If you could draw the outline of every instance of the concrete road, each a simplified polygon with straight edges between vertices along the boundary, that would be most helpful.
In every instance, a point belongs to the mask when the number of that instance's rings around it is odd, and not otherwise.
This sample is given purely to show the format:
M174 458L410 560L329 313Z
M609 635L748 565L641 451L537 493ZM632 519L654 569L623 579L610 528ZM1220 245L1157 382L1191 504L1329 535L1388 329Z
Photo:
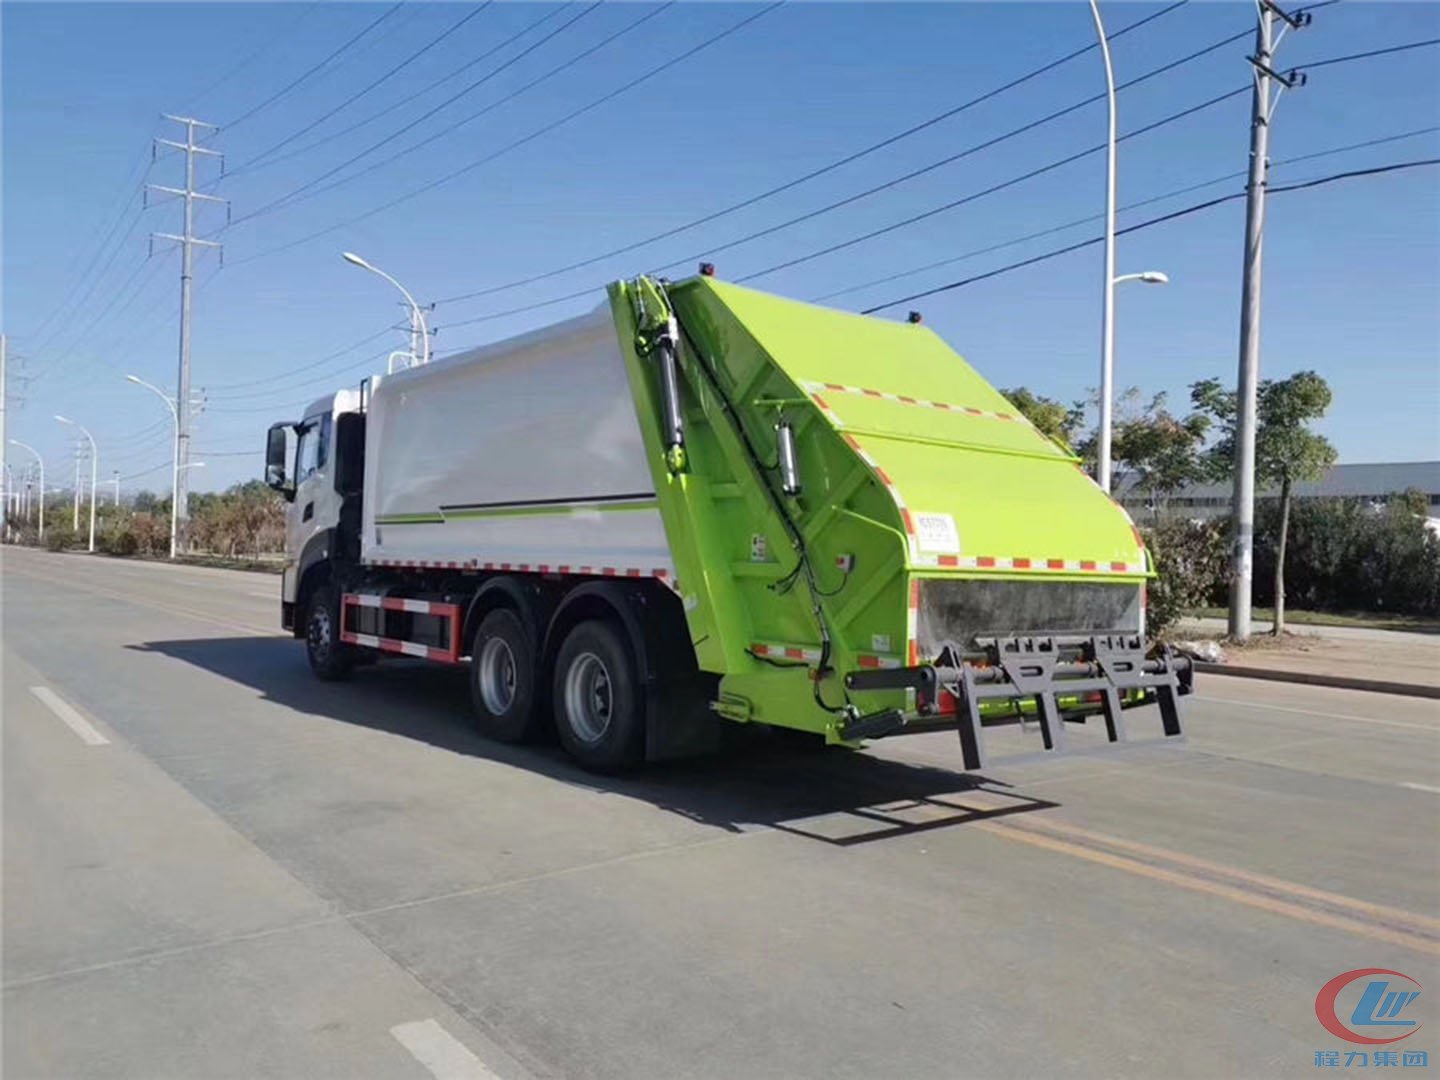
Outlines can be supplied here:
M94 1077L807 1078L1303 1076L1368 1073L1315 1019L1316 992L1338 973L1366 967L1400 970L1428 988L1411 1008L1424 1027L1399 1045L1440 1066L1440 1017L1430 996L1440 974L1440 710L1433 701L1215 678L1186 703L1190 744L960 773L953 733L900 738L859 753L779 754L764 746L612 780L580 773L556 749L491 745L467 728L463 679L419 664L384 664L338 686L312 680L299 645L279 634L275 577L10 550L3 553L4 1075L8 1078ZM1316 1053L1334 1050L1341 1066L1316 1067Z

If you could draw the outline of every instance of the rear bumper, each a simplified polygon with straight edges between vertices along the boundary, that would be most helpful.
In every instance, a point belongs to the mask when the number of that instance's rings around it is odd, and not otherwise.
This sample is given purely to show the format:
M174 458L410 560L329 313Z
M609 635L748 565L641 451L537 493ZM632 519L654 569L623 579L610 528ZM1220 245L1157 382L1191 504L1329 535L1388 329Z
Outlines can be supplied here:
M945 726L949 716L958 730L966 770L983 768L986 760L982 719L1035 715L1046 751L1065 751L1064 721L1102 715L1110 744L1127 741L1124 710L1152 704L1159 705L1164 738L1182 738L1178 698L1193 691L1192 662L1163 648L1146 652L1142 638L1128 631L1101 634L1030 636L978 639L969 652L947 643L935 663L903 668L855 671L845 676L846 688L855 691L913 691L914 708L886 710L853 718L839 733L847 741Z

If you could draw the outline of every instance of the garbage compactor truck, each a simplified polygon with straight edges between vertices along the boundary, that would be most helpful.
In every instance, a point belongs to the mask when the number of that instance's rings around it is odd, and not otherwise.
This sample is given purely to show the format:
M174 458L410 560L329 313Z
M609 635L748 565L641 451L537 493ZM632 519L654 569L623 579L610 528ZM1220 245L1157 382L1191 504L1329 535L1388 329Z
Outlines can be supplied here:
M1072 453L1041 434L929 328L824 309L721 282L706 273L677 283L643 278L611 284L607 301L589 315L343 389L268 432L266 480L289 501L281 622L305 643L315 675L334 680L390 654L467 667L477 727L499 741L525 741L552 728L581 765L601 771L712 748L726 722L794 729L840 745L933 728L957 728L964 768L985 766L987 727L1019 718L1052 752L1065 749L1067 723L1103 723L1107 744L1125 740L1125 711L1156 704L1165 736L1181 736L1177 698L1190 690L1189 661L1144 646L1146 550L1128 515L1086 476Z

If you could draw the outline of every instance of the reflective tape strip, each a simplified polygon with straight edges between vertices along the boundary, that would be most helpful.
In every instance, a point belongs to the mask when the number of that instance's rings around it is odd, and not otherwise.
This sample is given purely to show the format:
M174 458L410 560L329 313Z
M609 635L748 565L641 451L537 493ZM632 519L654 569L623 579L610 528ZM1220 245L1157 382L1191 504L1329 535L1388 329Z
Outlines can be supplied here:
M583 566L540 564L469 560L461 562L418 561L385 559L365 560L364 565L400 569L452 569L547 574L554 573L562 575L577 574L591 576L620 577L635 579L654 578L668 584L672 589L677 588L669 569L637 566ZM379 604L356 600L363 606L375 607ZM425 611L418 607L407 607L402 610Z
M415 643L380 637L373 635L342 631L341 640L346 643L440 662L454 663L458 660L445 650L430 647Z
M920 584L918 580L911 580L907 608L907 616L906 637L907 641L906 654L908 666L918 666L919 661L918 652L918 612L920 589Z
M868 454L858 440L851 434L842 432L842 437L858 456L871 470L892 499L899 512L905 532L912 561L920 561L919 549L912 516L899 489L878 462Z
M868 654L861 654L856 657L857 665L863 669L879 669L898 668L902 666L902 661L899 657Z
M772 643L757 642L751 644L750 649L756 656L818 663L821 658L821 649L792 645Z
M926 408L1033 426L1024 416L1018 413L1000 412L933 400L914 398L904 395L867 388L831 383L807 382L803 385L812 399L832 421L839 423L829 406L818 397L818 392L823 391L849 394L894 402L917 407Z
M921 557L915 560L918 565L933 566L946 569L1017 570L1081 573L1140 575L1146 572L1144 558L1134 562L1117 560L1084 560L1032 557L934 555Z

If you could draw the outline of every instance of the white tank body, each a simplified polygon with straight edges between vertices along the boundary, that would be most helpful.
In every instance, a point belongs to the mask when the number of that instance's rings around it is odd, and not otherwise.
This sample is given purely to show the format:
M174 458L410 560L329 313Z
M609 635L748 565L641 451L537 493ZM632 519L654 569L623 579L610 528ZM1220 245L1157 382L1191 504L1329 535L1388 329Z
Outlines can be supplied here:
M609 304L591 314L377 380L367 411L361 559L372 564L515 569L673 578L673 568Z

